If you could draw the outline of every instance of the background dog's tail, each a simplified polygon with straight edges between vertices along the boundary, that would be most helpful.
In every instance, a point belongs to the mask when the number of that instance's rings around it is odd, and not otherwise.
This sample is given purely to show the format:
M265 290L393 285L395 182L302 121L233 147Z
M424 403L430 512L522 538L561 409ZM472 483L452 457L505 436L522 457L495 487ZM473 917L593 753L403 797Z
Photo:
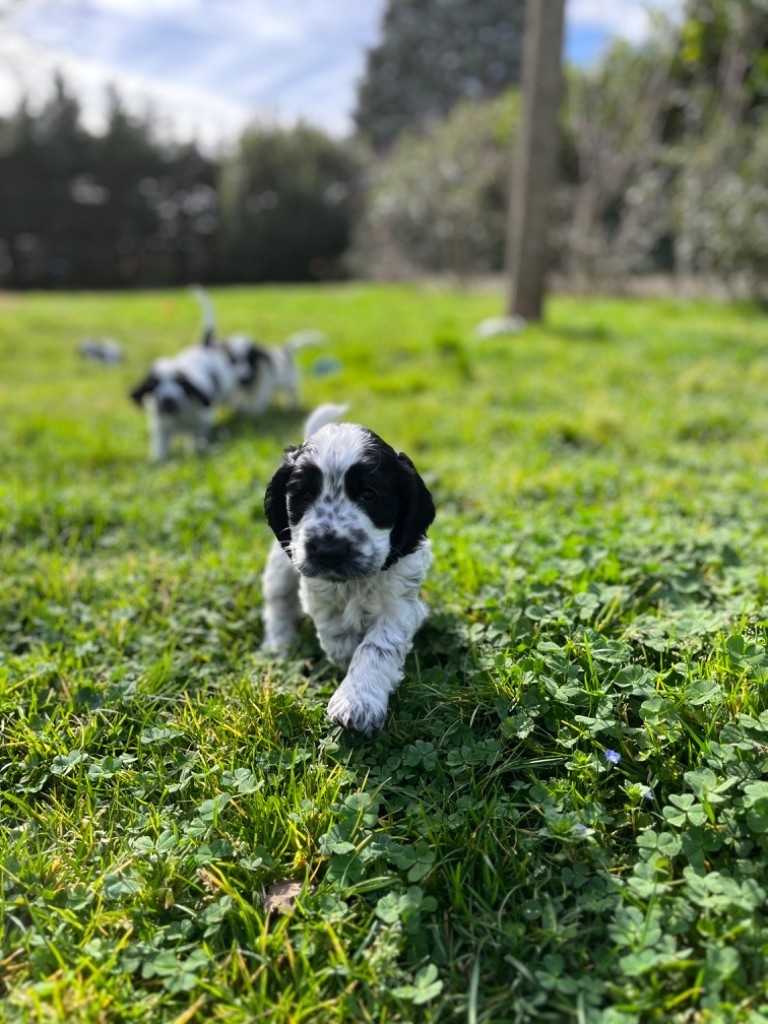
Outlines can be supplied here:
M288 352L292 354L306 347L324 345L327 341L327 336L320 331L312 329L304 329L293 333L286 339L283 346Z
M189 290L201 307L203 315L203 332L201 342L202 347L210 347L214 345L215 339L215 313L213 305L209 295L200 285L191 285Z
M337 422L347 411L349 407L348 404L340 405L327 403L320 406L311 413L305 423L304 432L305 440L324 426L330 423Z

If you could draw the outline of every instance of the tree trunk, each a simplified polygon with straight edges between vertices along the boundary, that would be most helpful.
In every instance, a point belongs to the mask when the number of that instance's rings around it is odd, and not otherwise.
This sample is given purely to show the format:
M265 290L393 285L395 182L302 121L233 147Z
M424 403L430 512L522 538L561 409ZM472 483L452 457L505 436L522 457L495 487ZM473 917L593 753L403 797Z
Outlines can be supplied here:
M510 279L509 313L530 320L541 320L548 258L547 234L551 193L556 164L558 140L558 113L562 90L562 46L565 0L528 0L524 41L522 88L522 118L515 157L509 218L507 262Z

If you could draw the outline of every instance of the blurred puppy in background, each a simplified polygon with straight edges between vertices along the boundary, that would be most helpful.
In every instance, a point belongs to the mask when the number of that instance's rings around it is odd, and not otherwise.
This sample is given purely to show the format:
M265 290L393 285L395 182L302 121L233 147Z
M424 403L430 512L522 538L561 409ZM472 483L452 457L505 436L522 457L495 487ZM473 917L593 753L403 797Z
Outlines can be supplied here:
M238 384L229 403L244 415L255 418L264 414L279 393L287 393L291 409L298 404L299 375L294 356L302 348L323 343L324 337L320 332L307 330L294 333L279 347L261 345L245 334L236 334L221 338L217 338L215 312L210 297L199 285L190 289L203 310L203 347L220 350L228 359Z
M130 393L131 400L146 409L149 432L149 455L154 462L168 457L171 438L177 434L185 434L191 437L197 450L205 447L210 441L216 407L228 404L237 389L238 383L230 360L217 348L200 346L188 347L172 357L157 359L152 365L148 374Z
M218 339L216 332L215 313L209 296L200 286L193 286L191 290L203 310L202 336L198 345L186 348L174 356L156 359L147 375L129 394L134 402L146 409L150 436L150 458L156 461L168 457L171 439L178 434L190 435L197 449L205 447L210 440L216 408L223 405L253 418L263 415L278 393L287 392L292 408L298 401L298 372L293 355L303 347L322 343L324 337L317 331L300 331L289 337L282 347L265 347L240 334Z

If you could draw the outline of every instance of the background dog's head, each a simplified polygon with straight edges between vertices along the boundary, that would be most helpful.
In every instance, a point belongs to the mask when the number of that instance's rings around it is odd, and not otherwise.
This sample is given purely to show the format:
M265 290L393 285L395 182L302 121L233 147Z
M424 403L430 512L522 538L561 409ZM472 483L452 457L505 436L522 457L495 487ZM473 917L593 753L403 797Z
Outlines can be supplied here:
M396 452L371 430L355 424L330 424L315 432L299 449L286 449L285 459L266 490L265 511L270 526L300 574L338 580L360 578L389 567L416 548L436 515L431 495L408 456Z
M270 356L268 351L244 336L234 336L222 342L222 347L230 361L238 383L242 387L252 386L259 375L262 368L270 363Z
M136 404L141 406L147 398L151 396L159 414L165 416L182 417L198 409L211 406L211 398L182 371L171 366L166 368L155 366L139 384L131 390L130 397Z

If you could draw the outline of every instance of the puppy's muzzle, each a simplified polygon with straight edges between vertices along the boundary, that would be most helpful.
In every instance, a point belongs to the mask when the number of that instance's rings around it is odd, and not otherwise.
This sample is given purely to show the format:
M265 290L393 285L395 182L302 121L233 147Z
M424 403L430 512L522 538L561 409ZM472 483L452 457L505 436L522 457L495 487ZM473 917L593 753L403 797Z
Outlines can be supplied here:
M343 573L344 569L348 567L352 558L353 548L349 540L337 534L328 533L308 538L306 542L306 554L313 567L321 571L327 571L331 573Z
M159 412L166 415L174 415L178 413L179 409L179 403L175 397L167 395L165 395L160 397L157 404Z

